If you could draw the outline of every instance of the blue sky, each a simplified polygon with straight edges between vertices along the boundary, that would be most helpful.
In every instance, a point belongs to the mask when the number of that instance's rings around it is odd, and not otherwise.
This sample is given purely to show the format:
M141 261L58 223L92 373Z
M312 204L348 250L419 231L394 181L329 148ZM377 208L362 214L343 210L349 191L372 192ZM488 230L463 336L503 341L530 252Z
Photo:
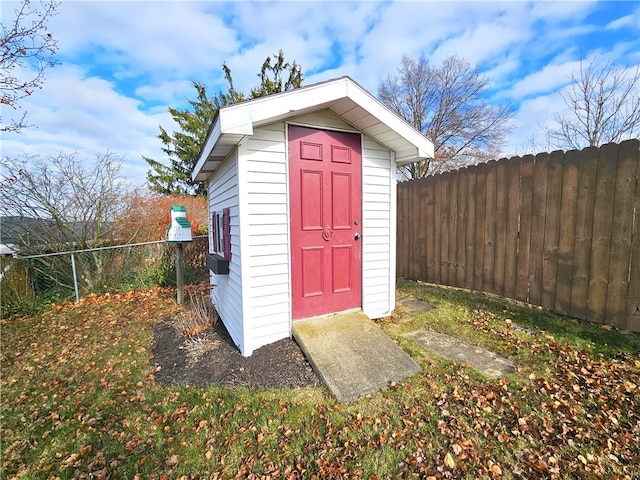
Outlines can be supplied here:
M203 82L211 94L226 87L221 68L223 61L231 68L236 88L246 92L259 83L257 73L265 57L282 49L287 60L295 60L302 66L306 85L347 74L375 95L382 79L396 72L403 54L416 59L423 54L434 66L453 54L464 58L491 78L492 102L510 101L516 108L515 128L502 155L520 153L533 134L542 141L539 125L548 124L554 112L562 112L564 105L558 93L568 86L570 74L578 71L580 58L598 63L608 62L628 68L640 63L640 1L501 2L369 1L336 2L304 1L275 2L109 1L62 1L57 14L50 22L50 30L59 41L58 65L49 71L43 88L21 103L30 121L39 127L2 135L2 156L44 155L75 151L87 158L109 151L122 156L126 175L134 184L145 184L147 167L141 156L167 160L157 136L159 124L169 131L176 129L166 107L184 108L187 99L196 97L191 81ZM18 3L2 0L2 22L6 25ZM2 114L6 120L14 114L5 107Z

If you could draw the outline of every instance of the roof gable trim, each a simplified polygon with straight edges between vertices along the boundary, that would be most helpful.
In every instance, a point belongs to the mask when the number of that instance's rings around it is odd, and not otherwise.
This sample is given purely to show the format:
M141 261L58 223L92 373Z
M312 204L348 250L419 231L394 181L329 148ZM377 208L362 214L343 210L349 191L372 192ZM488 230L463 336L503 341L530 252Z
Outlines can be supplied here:
M342 77L337 79L247 101L221 108L208 134L191 177L197 181L204 181L213 169L215 164L220 163L241 138L253 135L254 127L282 120L305 113L321 109L335 107L334 113L342 117L359 130L386 145L397 153L396 163L406 163L433 157L433 144L410 125L360 86L349 77ZM349 120L346 116L347 111L340 113L340 109L357 110L358 118ZM381 130L387 133L382 136L394 139L387 141L381 139ZM207 162L209 168L204 168Z

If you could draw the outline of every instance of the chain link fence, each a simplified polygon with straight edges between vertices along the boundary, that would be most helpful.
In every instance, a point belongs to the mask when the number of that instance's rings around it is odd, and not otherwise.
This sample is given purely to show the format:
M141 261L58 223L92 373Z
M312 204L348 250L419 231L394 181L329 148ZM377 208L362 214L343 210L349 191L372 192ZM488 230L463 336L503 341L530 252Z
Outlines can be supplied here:
M91 293L132 290L151 287L155 285L172 286L176 284L176 245L162 241L114 246L20 257L0 257L0 307L2 318L12 315L31 313L50 303L75 299ZM192 242L184 244L184 284L204 282L209 278L204 257L208 250L207 236L195 236Z

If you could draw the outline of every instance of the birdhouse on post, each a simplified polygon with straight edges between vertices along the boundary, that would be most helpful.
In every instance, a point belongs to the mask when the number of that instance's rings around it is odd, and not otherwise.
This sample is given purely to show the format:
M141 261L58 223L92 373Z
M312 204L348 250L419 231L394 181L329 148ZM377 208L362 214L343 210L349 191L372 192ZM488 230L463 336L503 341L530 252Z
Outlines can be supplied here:
M176 244L176 276L177 298L177 304L184 304L184 296L183 253L183 242L192 242L191 225L186 215L186 208L183 206L171 206L171 224L169 228L167 242Z
M175 205L171 207L171 224L169 228L167 242L172 243L192 242L191 224L186 215L186 208L183 206L177 206Z

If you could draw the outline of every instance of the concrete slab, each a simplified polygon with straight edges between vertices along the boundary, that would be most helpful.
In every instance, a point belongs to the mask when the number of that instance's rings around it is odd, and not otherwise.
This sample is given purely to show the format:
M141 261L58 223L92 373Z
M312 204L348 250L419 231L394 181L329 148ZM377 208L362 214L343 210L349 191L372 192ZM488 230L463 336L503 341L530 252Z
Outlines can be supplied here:
M495 353L467 343L457 338L444 334L428 330L420 330L405 334L406 337L414 339L429 349L449 359L456 360L469 365L490 377L495 378L504 376L516 370L516 365L510 360L500 356Z
M412 298L408 297L399 298L396 303L400 306L404 307L404 310L408 313L422 313L427 312L433 310L435 306L427 302Z
M379 326L362 313L357 311L293 321L293 335L314 369L338 400L346 403L355 401L359 397L376 391L388 385L393 381L397 382L421 372L421 367L386 335Z

